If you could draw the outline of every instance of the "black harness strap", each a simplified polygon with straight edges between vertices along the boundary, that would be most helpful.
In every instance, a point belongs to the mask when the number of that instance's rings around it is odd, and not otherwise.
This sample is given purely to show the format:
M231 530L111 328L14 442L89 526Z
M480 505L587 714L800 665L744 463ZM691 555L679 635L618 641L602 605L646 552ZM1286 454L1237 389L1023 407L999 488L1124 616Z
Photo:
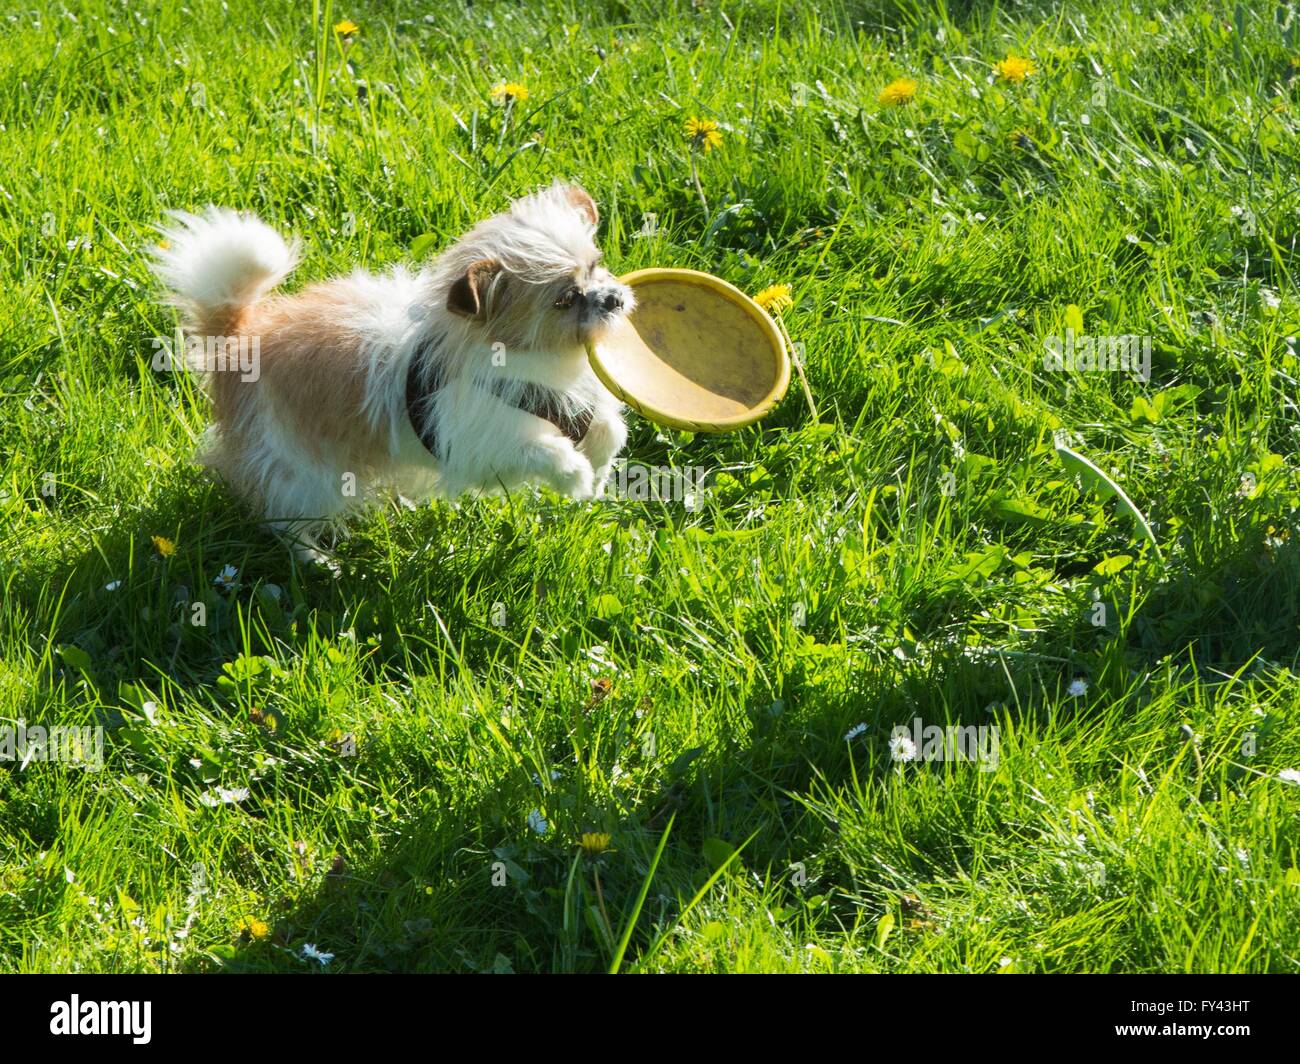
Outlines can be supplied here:
M552 389L528 383L519 397L511 402L518 408L550 422L576 446L584 439L593 419L592 412L584 410L573 414ZM493 393L504 399L502 386L493 386Z
M429 341L416 350L409 367L406 382L406 406L409 420L425 448L436 458L441 457L435 419L427 416L433 395L446 385L446 377L439 362L429 360ZM566 437L577 446L584 439L590 427L593 417L590 411L570 412L555 391L540 385L527 384L517 398L506 400L506 388L503 382L491 386L493 394L526 412L550 422Z
M429 341L425 341L416 351L410 362L406 382L406 406L409 420L425 448L436 458L441 457L439 453L435 418L431 416L430 404L435 393L445 385L445 375L439 362L428 360ZM424 370L426 362L429 366L427 379Z

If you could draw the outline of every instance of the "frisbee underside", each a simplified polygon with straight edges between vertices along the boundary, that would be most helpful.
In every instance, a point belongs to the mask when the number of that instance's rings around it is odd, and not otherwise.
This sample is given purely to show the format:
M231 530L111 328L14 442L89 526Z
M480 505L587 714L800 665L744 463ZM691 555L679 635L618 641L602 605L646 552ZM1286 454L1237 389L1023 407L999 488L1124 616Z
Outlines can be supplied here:
M726 431L744 426L762 417L783 394L788 384L789 369L783 340L771 319L743 293L717 278L693 270L641 270L622 278L634 290L638 304L632 314L590 349L592 366L608 388L640 413L658 423L694 431Z

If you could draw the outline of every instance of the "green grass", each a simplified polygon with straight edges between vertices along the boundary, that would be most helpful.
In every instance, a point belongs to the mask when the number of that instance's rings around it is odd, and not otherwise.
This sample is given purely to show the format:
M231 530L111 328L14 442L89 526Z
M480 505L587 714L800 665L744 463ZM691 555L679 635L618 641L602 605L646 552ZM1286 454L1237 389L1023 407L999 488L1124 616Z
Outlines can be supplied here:
M306 970L305 942L336 955L328 971L1300 971L1300 788L1278 773L1300 767L1300 559L1295 264L1299 24L1280 25L1271 5L1153 3L816 5L803 3L349 4L232 0L223 5L34 0L1 21L0 105L0 723L104 725L103 770L56 763L0 764L0 970ZM207 412L189 383L151 368L153 342L175 323L156 303L144 251L164 210L216 203L250 209L304 238L306 259L291 283L403 261L558 174L584 183L603 208L601 240L613 269L672 264L713 271L749 291L786 281L820 419L814 423L797 387L761 426L723 437L677 435L634 421L629 454L638 463L707 467L711 484L700 509L622 500L583 505L538 492L373 513L339 547L341 574L306 573L191 461ZM1042 345L1067 327L1152 338L1152 378L1046 371ZM890 729L919 716L927 723L998 726L998 765L892 762ZM1163 560L1058 458L1058 437L1113 477L1153 525ZM698 158L702 205L681 126L694 115L721 122L724 146ZM993 80L991 64L1013 52L1037 64L1023 84ZM912 104L883 108L878 91L900 75L920 83ZM340 41L319 27L346 17L362 26L343 68ZM507 79L530 89L509 115L488 94ZM612 836L598 860L577 849L584 831ZM212 584L224 565L240 570L231 590Z

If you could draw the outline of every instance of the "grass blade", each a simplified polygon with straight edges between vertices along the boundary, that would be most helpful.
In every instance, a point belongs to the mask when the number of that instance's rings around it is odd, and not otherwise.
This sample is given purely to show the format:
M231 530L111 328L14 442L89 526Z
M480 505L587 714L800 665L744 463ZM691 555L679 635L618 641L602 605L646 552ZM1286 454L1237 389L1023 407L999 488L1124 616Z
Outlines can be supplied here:
M1067 471L1078 474L1085 486L1091 486L1101 497L1114 496L1119 509L1132 518L1140 535L1149 542L1160 562L1164 560L1154 533L1147 519L1119 485L1090 460L1061 443L1056 443L1056 451Z
M619 942L609 968L609 974L618 974L627 947L648 893L650 885L661 858L675 819L674 812L665 828L653 857L646 876L643 881L636 901L622 931Z

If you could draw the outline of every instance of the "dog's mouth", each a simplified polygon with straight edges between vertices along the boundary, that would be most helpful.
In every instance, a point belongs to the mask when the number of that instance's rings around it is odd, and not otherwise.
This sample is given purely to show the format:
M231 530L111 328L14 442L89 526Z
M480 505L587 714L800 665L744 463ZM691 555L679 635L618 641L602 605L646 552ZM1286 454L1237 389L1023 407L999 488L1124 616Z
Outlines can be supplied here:
M578 322L578 331L582 340L594 340L602 338L618 322L626 317L626 310L618 310L594 312L583 316Z

